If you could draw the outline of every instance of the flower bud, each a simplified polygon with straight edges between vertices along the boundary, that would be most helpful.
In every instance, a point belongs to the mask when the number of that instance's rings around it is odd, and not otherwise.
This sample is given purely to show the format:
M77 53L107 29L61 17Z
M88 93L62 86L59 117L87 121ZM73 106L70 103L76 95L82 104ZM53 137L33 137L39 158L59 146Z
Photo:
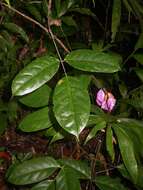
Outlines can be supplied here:
M96 101L97 105L101 107L102 109L107 111L110 112L112 111L116 103L116 100L112 93L106 91L106 90L101 89L97 92Z

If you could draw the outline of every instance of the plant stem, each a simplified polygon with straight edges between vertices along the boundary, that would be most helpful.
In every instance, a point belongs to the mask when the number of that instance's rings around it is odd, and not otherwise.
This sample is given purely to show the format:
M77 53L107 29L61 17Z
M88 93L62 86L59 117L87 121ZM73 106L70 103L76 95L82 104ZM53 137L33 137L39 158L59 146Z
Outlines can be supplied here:
M31 22L38 26L43 30L50 36L49 33L50 33L48 29L40 23L32 18L28 16L14 8L4 3L1 4L13 11L19 15L20 15ZM68 49L64 44L57 36L53 35L53 37L58 43L65 51L67 53L68 53L71 51L69 50Z
M52 5L52 0L49 0L48 9L48 31L54 44L56 51L60 61L62 67L65 75L67 78L66 70L64 66L62 57L61 56L58 48L55 39L56 41L57 37L56 39L51 29L50 25L50 21L51 17L50 18ZM59 39L58 40L59 42Z

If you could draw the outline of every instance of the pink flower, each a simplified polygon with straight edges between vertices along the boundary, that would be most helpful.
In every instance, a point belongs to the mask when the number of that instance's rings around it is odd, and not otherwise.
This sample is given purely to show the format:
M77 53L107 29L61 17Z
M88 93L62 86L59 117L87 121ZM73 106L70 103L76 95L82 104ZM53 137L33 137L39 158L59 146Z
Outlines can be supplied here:
M104 110L111 112L113 109L116 103L116 99L114 97L112 93L105 91L107 90L100 89L97 93L96 99L96 103Z

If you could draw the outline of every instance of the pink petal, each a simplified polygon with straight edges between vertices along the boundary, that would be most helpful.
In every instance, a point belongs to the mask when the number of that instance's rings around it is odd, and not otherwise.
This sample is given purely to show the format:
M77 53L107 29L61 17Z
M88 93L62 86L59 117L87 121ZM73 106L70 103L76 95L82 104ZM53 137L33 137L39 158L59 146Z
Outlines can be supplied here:
M108 107L107 102L105 101L103 102L102 103L101 108L104 110L108 111L109 110Z
M109 97L107 101L108 110L111 111L112 111L116 103L116 100L112 94L110 92Z
M105 97L105 93L101 88L97 93L96 99L96 103L100 106L101 106L103 101L104 101Z

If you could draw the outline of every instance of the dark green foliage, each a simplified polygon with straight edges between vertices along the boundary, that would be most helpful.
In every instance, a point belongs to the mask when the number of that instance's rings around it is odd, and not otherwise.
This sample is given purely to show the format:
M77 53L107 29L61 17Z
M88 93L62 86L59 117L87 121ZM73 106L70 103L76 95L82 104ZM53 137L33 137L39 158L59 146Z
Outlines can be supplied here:
M44 0L34 1L4 0L1 2L0 19L0 135L2 136L7 130L8 125L12 128L16 127L15 131L24 135L37 135L44 139L48 138L48 146L54 145L58 145L62 142L69 142L73 147L72 153L69 146L66 150L64 145L58 149L63 153L57 159L56 155L48 156L45 154L42 156L35 154L25 159L18 159L16 154L12 152L12 162L6 173L5 179L9 184L14 184L16 188L31 188L31 190L78 190L82 189L119 190L132 190L131 186L139 190L143 188L142 182L143 134L143 48L143 29L142 25L143 9L143 4L141 0L112 0L95 0L88 1L79 0L60 0L52 1ZM105 94L104 103L107 103L112 94L116 100L116 104L113 110L105 111L96 105L96 94L101 87Z

